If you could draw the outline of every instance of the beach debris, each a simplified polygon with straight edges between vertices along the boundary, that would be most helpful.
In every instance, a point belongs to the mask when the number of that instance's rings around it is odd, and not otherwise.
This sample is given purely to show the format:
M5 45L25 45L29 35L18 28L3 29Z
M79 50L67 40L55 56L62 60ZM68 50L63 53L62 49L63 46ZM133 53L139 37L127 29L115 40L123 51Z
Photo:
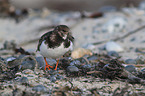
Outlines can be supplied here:
M72 52L71 57L74 58L74 59L83 57L85 55L92 55L92 52L90 50L82 48L78 48L76 49Z
M133 65L127 65L125 68L125 70L129 71L130 73L135 72L136 72L136 67Z
M109 51L107 52L112 51L121 52L125 50L117 43L113 41L110 41L106 43L105 46L106 51Z
M9 50L10 48L12 50L16 48L17 45L14 40L10 41L5 41L3 45L3 49Z
M14 50L16 54L19 53L27 55L31 55L32 54L26 51L21 47L19 48L15 48Z
M107 22L106 22L102 28L102 31L105 32L110 33L123 32L125 29L127 25L127 19L123 17L115 17L111 19Z
M110 51L106 53L108 54L106 55L110 56L119 57L119 54L115 51Z
M132 59L126 59L125 62L127 64L136 64L136 60Z

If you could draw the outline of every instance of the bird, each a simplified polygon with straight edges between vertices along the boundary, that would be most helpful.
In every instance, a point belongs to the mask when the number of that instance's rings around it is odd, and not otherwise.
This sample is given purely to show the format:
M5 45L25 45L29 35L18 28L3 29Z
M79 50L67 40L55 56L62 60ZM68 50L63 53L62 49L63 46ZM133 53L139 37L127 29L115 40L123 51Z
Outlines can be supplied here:
M57 61L56 66L54 70L57 70L58 65L59 61L59 59L56 58L59 58L65 54L67 52L71 50L73 50L73 46L74 38L71 33L70 28L66 25L60 25L56 26L52 31L47 32L43 35L41 37L39 40L38 44L37 49L36 51L40 51L39 52L44 58L46 65L44 69L45 71L48 67L48 70L51 70L49 69L54 67L52 66L51 66L47 63L46 58L48 58L57 59Z

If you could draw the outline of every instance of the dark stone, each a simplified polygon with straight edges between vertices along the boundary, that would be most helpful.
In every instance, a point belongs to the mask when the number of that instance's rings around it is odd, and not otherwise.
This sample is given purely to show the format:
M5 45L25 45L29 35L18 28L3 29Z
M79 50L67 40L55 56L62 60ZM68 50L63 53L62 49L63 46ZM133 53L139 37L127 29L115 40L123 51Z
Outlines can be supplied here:
M67 71L71 73L76 72L80 71L79 70L76 66L68 66L67 69Z
M136 72L136 67L133 65L129 65L125 67L126 70L132 73L132 72Z
M119 54L115 51L109 51L107 54L110 56L119 57Z
M93 60L97 60L99 58L95 55L91 56L87 58L89 61Z
M75 60L71 62L70 65L71 66L75 66L79 67L81 64L82 63L78 60Z
M45 66L44 59L41 55L41 57L36 57L36 61L38 62L38 68L42 69L43 67L43 70Z
M45 88L43 85L38 85L34 87L33 86L32 90L38 92L47 92L46 86Z
M55 82L57 80L56 77L57 76L51 76L50 79L50 81Z
M136 64L136 61L133 59L128 59L124 61L126 62L124 63L129 64Z
M28 78L26 77L21 77L19 81L20 82L23 84L27 84L28 82Z
M34 60L33 59L28 57L27 59L26 57L25 61L24 59L21 65L21 67L23 70L26 69L34 69L35 68L35 64L36 64Z

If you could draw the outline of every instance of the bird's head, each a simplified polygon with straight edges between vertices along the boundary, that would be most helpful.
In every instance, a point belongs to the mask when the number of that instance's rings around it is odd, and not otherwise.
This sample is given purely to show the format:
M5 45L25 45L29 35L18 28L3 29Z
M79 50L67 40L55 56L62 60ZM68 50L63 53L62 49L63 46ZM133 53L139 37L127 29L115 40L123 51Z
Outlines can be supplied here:
M54 30L56 33L57 31L59 35L65 40L70 32L69 26L68 28L66 25L58 25L60 26L56 26Z

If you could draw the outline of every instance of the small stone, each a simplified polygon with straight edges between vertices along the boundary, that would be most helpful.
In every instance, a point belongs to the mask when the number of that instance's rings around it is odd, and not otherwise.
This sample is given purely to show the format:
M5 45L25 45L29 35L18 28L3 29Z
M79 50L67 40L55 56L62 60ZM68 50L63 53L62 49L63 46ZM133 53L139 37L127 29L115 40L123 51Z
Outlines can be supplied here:
M71 66L77 66L77 67L81 65L81 62L79 60L75 60L71 62L70 65Z
M80 71L79 70L76 66L68 66L67 69L67 71L71 73L76 72Z
M27 84L28 82L28 78L26 77L21 77L19 81L20 82L23 84Z
M109 51L107 54L110 56L119 57L119 54L115 51Z
M3 45L5 50L6 48L7 50L11 49L15 49L16 48L16 44L14 40L10 41L5 41Z
M16 59L15 57L10 57L5 60L8 62L10 62Z
M44 59L41 55L41 57L36 57L36 61L38 62L38 68L43 69L44 69L45 66Z
M71 57L74 58L74 59L83 57L85 55L92 55L92 52L90 50L82 48L78 48L76 49L72 52Z
M38 85L34 87L33 86L32 90L38 92L47 92L46 86L45 88L43 85Z
M89 61L93 60L97 60L99 58L95 55L91 56L87 58Z
M139 56L135 59L137 64L145 64L145 57L142 55Z
M111 19L106 23L104 25L102 28L103 33L104 32L113 33L123 31L127 25L127 19L122 17L115 17Z
M125 67L125 71L126 70L132 73L132 72L136 72L136 67L133 65L129 65Z
M21 67L23 70L26 69L34 69L35 67L36 62L32 59L28 57L29 58L24 59L21 65Z
M87 64L82 66L83 71L88 72L86 71L90 71L92 67L90 64Z
M144 67L141 71L141 72L145 72L145 68Z
M57 76L51 76L50 79L51 82L55 82L57 80L56 77Z
M118 44L116 42L110 41L111 42L107 42L105 45L105 48L108 52L111 51L121 52L125 50Z
M136 64L136 61L133 59L128 59L124 61L126 62L124 63L129 64Z

